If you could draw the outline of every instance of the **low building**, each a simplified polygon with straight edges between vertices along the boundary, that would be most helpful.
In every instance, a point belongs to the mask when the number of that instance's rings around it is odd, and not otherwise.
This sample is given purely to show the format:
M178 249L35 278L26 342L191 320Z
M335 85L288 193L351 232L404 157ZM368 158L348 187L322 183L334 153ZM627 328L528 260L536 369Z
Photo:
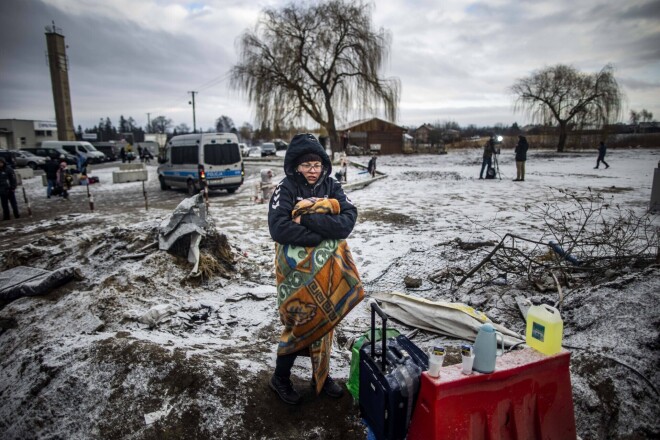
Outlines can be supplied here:
M436 130L431 124L425 123L416 129L414 133L414 137L417 144L418 143L425 144L430 143L431 134Z
M360 147L365 154L372 152L377 152L380 154L402 154L404 151L404 143L403 134L408 130L395 124L378 118L372 118L353 122L338 128L338 132L344 132L350 130L349 145L354 145Z
M24 147L32 147L40 145L41 142L48 140L58 140L57 135L57 125L55 121L22 120L20 119L0 119L0 148L7 149L20 149Z

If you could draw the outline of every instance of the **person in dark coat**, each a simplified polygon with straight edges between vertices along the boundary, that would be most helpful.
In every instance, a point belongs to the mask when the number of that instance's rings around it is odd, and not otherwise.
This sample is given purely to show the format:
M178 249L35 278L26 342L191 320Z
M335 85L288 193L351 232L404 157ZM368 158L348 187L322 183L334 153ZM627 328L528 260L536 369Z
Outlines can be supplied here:
M598 154L597 163L594 169L598 169L599 167L600 162L601 162L606 166L606 170L610 166L608 164L604 159L606 154L607 148L603 141L601 141L598 147Z
M312 134L298 134L291 140L284 159L284 169L286 176L275 188L269 204L268 223L271 236L278 246L289 245L307 247L315 247L320 245L322 241L329 239L346 239L352 231L357 219L357 209L347 197L344 192L341 184L331 177L332 167L330 159L317 139ZM290 377L292 367L297 356L308 351L304 349L297 352L277 356L275 371L270 381L270 386L285 403L296 404L300 402L300 397L293 387ZM310 198L327 199L335 199L340 208L339 214L333 215L314 213L292 217L292 211L297 203ZM343 388L327 375L321 390L331 397L339 398L343 393Z
M15 195L15 191L17 187L17 182L16 175L12 167L7 164L4 158L0 157L0 202L2 206L3 216L3 220L10 220L10 212L9 207L11 206L15 218L20 218L18 207Z
M367 170L369 174L373 177L375 177L376 173L376 164L377 156L374 155L369 161L368 163Z
M517 144L515 148L515 156L517 176L513 181L524 181L525 175L525 164L527 157L527 151L529 147L526 137L521 135Z
M55 156L51 156L44 166L44 170L46 175L47 185L47 198L50 199L52 195L53 190L56 186L57 174L59 167L59 162Z
M482 161L482 165L479 177L479 179L483 179L483 174L484 170L492 166L492 157L495 152L495 141L492 135L484 146Z

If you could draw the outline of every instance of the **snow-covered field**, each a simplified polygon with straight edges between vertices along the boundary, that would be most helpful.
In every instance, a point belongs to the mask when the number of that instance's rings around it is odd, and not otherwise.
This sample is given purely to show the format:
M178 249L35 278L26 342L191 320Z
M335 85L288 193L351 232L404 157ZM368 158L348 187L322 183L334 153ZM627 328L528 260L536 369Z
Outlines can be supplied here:
M186 194L158 191L154 166L149 166L149 210L145 212L141 183L111 184L113 167L98 168L101 184L92 186L97 209L90 214L84 187L74 188L70 203L55 199L45 202L39 178L23 182L35 209L35 217L1 224L0 269L20 264L49 269L72 266L80 268L85 279L72 282L43 297L21 298L0 308L0 426L1 438L130 438L333 439L365 438L357 409L346 396L338 402L311 395L309 362L300 358L294 367L295 385L303 391L304 403L300 408L285 407L266 386L274 364L279 328L274 292L273 245L267 229L267 205L252 203L252 177L235 195L213 194L210 213L218 232L225 235L235 260L224 277L188 281L189 263L150 248L142 259L134 256L156 240L159 225ZM462 286L428 279L439 271L469 270L493 248L459 249L457 242L499 241L507 232L535 240L546 239L544 219L538 214L544 203L562 203L556 188L603 194L612 204L642 215L648 207L654 170L660 159L660 150L612 150L607 157L610 169L594 169L596 151L559 154L548 151L530 151L525 182L513 182L515 167L511 150L499 157L501 180L477 180L482 158L479 150L450 151L449 155L387 156L378 158L378 170L388 175L362 189L350 190L350 183L367 178L356 168L349 169L349 196L358 209L359 219L349 242L368 294L377 291L399 291L435 300L464 302L484 311L495 321L521 333L524 323L511 299L521 294L537 302L555 302L557 292L537 292L523 280L511 277L504 283L484 282L488 274L473 277ZM660 432L657 384L660 272L657 265L614 273L599 282L564 288L565 345L573 347L571 369L578 433L583 439L628 438L657 438ZM349 315L337 331L331 374L342 381L347 377L350 359L347 343L368 328L368 310L363 304ZM414 340L425 348L441 341L452 351L461 343L421 331ZM139 321L151 308L173 312L154 326ZM422 279L422 287L408 290L403 280L406 274ZM276 162L270 166L279 180L283 172ZM352 158L366 166L367 157Z

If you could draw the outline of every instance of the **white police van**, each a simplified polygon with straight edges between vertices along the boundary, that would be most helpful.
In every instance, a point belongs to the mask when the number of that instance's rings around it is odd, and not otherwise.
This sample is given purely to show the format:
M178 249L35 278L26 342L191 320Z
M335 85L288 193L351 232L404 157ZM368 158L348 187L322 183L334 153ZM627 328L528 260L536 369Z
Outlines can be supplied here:
M202 133L175 136L166 144L166 156L157 170L161 189L166 190L171 187L182 188L187 188L189 194L193 194L201 188L200 181L200 168L204 171L206 181L209 189L225 189L230 193L234 193L242 184L244 180L244 168L237 136L232 133Z

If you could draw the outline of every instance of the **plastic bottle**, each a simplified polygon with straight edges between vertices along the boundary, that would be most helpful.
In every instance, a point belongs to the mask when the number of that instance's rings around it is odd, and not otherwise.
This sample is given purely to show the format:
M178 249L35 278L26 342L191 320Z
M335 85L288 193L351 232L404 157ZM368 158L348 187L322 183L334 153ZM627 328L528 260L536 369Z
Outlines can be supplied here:
M527 314L526 343L531 347L546 355L553 355L560 352L563 338L563 321L558 310L548 305L530 306Z

